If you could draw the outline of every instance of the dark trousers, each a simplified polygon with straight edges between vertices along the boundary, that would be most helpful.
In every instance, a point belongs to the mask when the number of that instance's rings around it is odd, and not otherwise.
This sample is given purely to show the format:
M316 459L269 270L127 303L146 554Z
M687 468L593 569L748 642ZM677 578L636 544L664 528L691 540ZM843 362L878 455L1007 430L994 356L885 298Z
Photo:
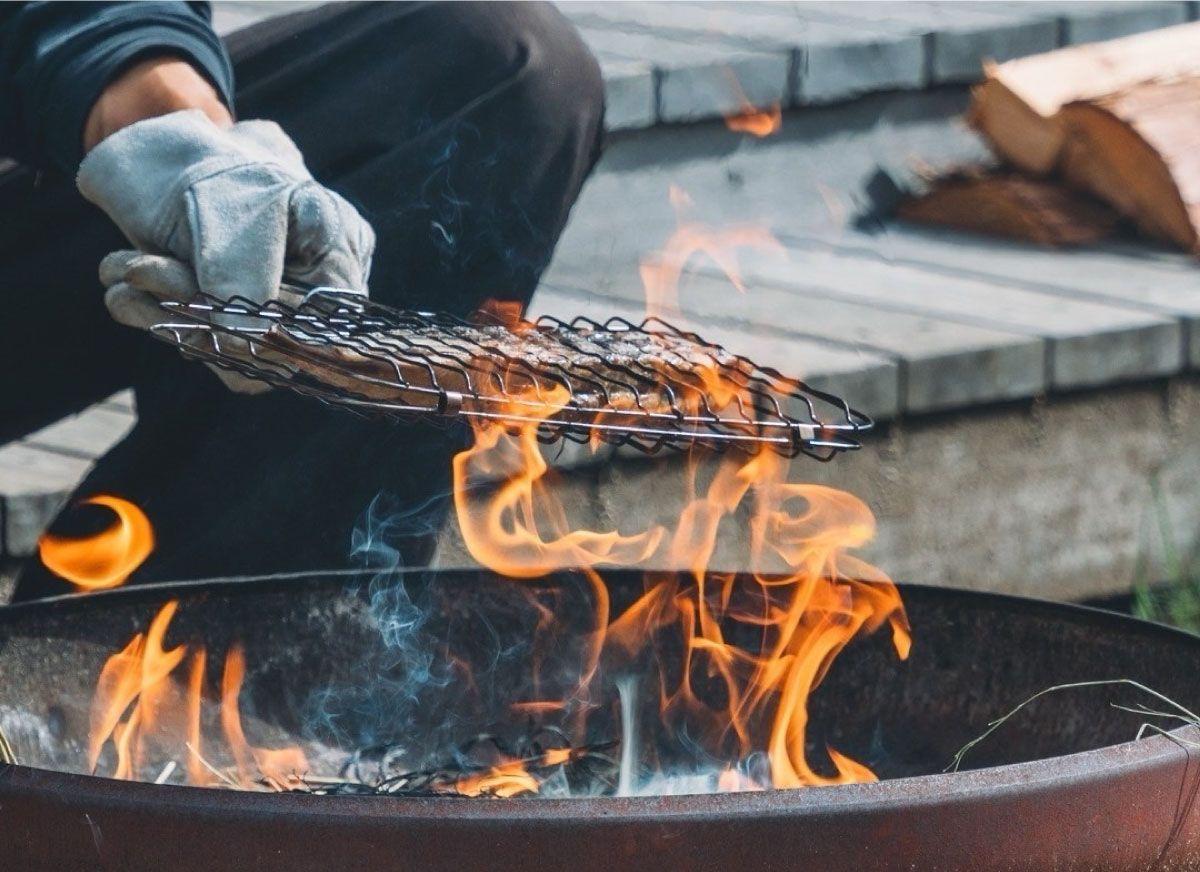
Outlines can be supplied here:
M128 385L135 387L139 420L130 435L98 462L51 528L66 536L92 529L99 519L73 506L82 496L109 492L141 505L155 527L158 547L130 582L348 567L353 531L408 538L394 542L407 562L427 560L449 488L449 463L462 435L421 426L364 420L279 389L258 398L232 395L206 369L146 335L114 324L105 310L95 268L105 253L128 245L107 219L78 196L71 181L17 171L0 178L0 293L6 296L0 323L0 370L5 376L0 444L76 411ZM316 177L354 202L379 236L370 285L372 297L387 304L466 313L488 298L528 301L600 149L604 95L597 65L569 24L549 5L518 3L394 3L330 6L262 23L229 37L236 72L238 117L275 119L295 139ZM33 560L20 574L17 599L70 590ZM364 512L377 496L376 510L364 530Z

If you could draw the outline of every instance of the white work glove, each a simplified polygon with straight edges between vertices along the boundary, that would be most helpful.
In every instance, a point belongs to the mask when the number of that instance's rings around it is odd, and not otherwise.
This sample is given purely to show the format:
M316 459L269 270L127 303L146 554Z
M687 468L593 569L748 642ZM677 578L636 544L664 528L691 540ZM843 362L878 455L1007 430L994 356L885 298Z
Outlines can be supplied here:
M159 299L187 300L198 288L223 299L239 295L260 303L279 297L281 281L365 291L375 242L374 231L349 202L312 179L296 146L275 122L257 120L240 122L227 129L218 128L199 110L186 110L137 122L104 139L87 154L80 167L76 183L85 198L101 207L142 253L169 257L136 257L136 253L118 252L105 259L100 278L109 289L105 302L116 321L143 329L167 319L157 305ZM217 371L234 390L263 389L262 384Z

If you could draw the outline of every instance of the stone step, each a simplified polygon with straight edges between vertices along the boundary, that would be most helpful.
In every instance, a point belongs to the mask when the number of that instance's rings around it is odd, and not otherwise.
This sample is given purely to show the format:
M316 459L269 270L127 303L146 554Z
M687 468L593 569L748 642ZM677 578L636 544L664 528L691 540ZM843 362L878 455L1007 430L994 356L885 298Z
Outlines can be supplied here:
M776 101L824 103L882 90L918 90L937 83L977 81L985 60L1001 61L1069 44L1117 37L1196 19L1196 4L1185 2L963 2L730 2L588 2L559 3L601 59L609 101L608 124L614 131L647 127L662 121L683 121L717 117L739 109L739 86L749 101L765 107ZM320 5L314 2L249 2L214 2L214 26L222 35L262 19ZM730 69L740 85L729 85Z
M985 279L928 271L920 267L834 251L796 251L789 260L765 259L748 266L746 280L794 290L813 307L822 305L819 300L850 300L868 305L878 313L905 313L1043 338L1047 341L1046 387L1061 390L1097 386L1138 379L1153 379L1179 372L1184 365L1182 324L1176 319L1111 302L1104 303L1010 285L1001 276Z
M877 420L891 419L898 413L899 396L898 363L893 358L864 349L852 349L816 338L794 335L785 331L750 331L742 324L726 322L706 315L695 319L671 318L672 326L693 332L733 353L743 355L761 366L772 368L787 376L801 378L814 388L839 395ZM552 315L565 321L580 315L601 321L616 315L638 324L645 315L645 307L637 302L594 294L571 286L542 283L530 311L535 315Z
M1114 244L1082 249L1052 250L967 234L895 224L875 235L837 233L826 238L784 236L790 246L801 252L834 250L872 258L896 265L915 265L928 272L942 275L988 279L1074 299L1109 303L1177 319L1183 327L1187 365L1200 368L1200 275L1194 258L1162 252L1150 245Z
M27 556L35 551L37 538L70 493L91 468L93 461L124 437L136 420L131 392L123 391L77 415L66 418L20 440L0 447L0 557L10 558Z
M686 313L693 313L693 322L708 332L719 325L742 336L730 347L753 349L766 335L780 338L783 342L805 339L893 359L899 364L900 412L921 413L1029 397L1047 390L1046 344L1042 337L948 320L942 316L882 309L873 303L838 298L810 290L756 282L745 296L736 293L727 279L692 273L681 282L680 295ZM619 286L590 291L596 296L634 305L642 300L640 287ZM553 281L588 294L587 285L559 272ZM869 414L877 414L872 408L863 408Z

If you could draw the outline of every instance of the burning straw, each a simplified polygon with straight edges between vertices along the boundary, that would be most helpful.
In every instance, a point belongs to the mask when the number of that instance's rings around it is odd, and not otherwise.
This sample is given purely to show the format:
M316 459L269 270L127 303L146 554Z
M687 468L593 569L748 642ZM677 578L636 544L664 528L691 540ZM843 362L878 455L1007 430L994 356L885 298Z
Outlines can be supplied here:
M373 781L356 778L303 778L301 786L293 789L299 792L326 795L376 795L425 797L454 796L507 798L540 792L543 784L560 773L567 780L610 785L616 780L617 762L605 752L616 746L616 742L604 742L581 747L558 746L542 749L535 740L511 751L499 737L484 735L461 747L456 757L462 758L478 752L479 746L490 746L490 752L496 761L490 764L449 764L436 768L381 776ZM354 772L357 767L351 760L343 770L344 775Z
M12 747L2 730L0 730L0 765L17 765L17 759Z

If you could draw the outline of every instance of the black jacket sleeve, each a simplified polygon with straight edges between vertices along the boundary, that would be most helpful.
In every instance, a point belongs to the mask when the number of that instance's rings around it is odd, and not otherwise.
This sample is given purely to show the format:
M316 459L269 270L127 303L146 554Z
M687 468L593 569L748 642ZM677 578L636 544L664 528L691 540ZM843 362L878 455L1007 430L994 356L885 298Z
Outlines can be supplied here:
M189 61L210 80L232 109L233 75L227 52L212 29L209 3L160 2L98 3L72 2L29 2L25 3L0 3L0 154L39 168L54 168L74 174L82 157L82 131L91 108L103 88L130 63L153 54L175 55Z

